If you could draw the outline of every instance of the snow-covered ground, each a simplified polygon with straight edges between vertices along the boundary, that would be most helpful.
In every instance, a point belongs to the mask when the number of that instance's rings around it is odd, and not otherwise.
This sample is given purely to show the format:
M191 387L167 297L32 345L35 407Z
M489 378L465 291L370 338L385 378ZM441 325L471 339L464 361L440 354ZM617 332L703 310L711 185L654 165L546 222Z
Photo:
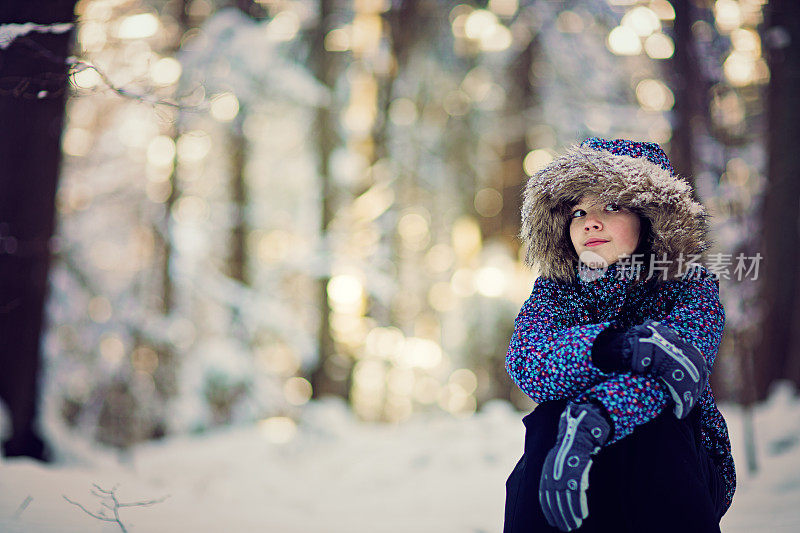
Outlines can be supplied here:
M0 459L0 531L33 533L104 532L122 531L118 524L97 520L65 500L65 496L93 511L99 510L102 500L90 493L93 483L108 490L116 486L120 502L139 502L169 497L163 502L120 509L120 519L129 532L348 532L501 532L506 479L522 452L524 432L520 414L504 402L493 402L467 420L445 415L419 415L400 425L374 425L357 422L341 404L334 400L309 403L292 439L279 445L267 426L233 428L200 437L175 438L138 447L122 462L99 449L64 446L72 458L51 466L24 459ZM748 475L745 468L742 411L736 406L722 406L731 431L740 482L733 506L723 521L723 532L800 532L800 402L789 388L782 388L754 412L759 469L757 475Z

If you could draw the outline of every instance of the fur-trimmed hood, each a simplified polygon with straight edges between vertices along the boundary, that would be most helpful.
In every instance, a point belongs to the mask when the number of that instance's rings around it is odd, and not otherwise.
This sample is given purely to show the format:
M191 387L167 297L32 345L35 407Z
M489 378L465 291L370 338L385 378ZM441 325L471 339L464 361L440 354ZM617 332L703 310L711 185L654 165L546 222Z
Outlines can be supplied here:
M586 194L597 194L601 203L612 202L629 208L649 220L651 228L647 237L648 251L660 261L666 257L668 267L667 278L673 279L685 265L678 262L680 258L697 262L710 245L708 238L708 215L705 208L692 198L692 187L683 179L647 158L621 155L583 145L570 148L530 178L524 192L520 238L527 244L526 264L538 267L540 276L570 283L575 281L579 260L569 237L570 208Z

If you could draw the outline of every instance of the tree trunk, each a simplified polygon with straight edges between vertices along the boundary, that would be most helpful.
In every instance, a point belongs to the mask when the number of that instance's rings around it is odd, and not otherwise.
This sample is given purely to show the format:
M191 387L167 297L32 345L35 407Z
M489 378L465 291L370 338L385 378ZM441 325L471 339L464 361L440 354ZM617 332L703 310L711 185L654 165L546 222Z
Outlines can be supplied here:
M11 437L2 444L6 456L24 455L44 459L47 452L37 430L38 398L37 381L39 376L41 335L44 328L44 309L55 219L55 197L61 159L60 140L63 125L67 88L67 68L65 60L70 53L72 32L33 32L20 36L4 49L0 49L0 115L4 126L0 131L0 288L0 396L8 408L12 426ZM38 24L74 23L75 0L53 0L37 2L3 2L0 8L0 23L34 23Z
M537 53L537 37L534 37L509 66L507 83L508 91L506 114L508 136L506 140L502 169L498 186L503 202L501 212L490 219L482 218L482 233L487 239L498 238L507 243L514 249L520 229L520 215L522 204L522 194L527 181L523 166L524 159L531 147L526 143L527 131L530 126L529 117L536 115L530 112L537 104L534 88L530 80L531 68ZM494 350L485 356L489 363L491 390L485 399L496 398L511 400L515 385L509 377L505 367L506 354L505 350Z
M161 231L157 231L155 235L160 235L160 241L162 252L160 268L161 272L161 292L162 312L166 315L170 314L174 305L174 290L171 267L173 252L173 246L170 233L172 210L180 195L180 184L178 178L178 158L176 149L172 170L169 177L170 193L165 203L165 208ZM180 0L176 10L176 15L179 28L172 50L173 55L179 51L181 38L192 26L187 12L190 0ZM182 110L178 110L175 122L170 135L175 143L182 133Z
M800 242L798 208L800 204L800 151L795 147L800 134L800 4L793 0L773 0L766 7L764 39L771 76L768 89L767 116L768 181L763 204L763 275L761 301L762 307L762 338L759 344L762 359L755 367L759 399L767 397L769 386L777 379L789 379L800 386L800 334L797 327L800 322L800 285L797 274L797 266L800 259Z
M173 208L182 195L179 171L180 173L177 149L172 162L172 168L168 180L170 187L168 196L165 201L162 217L153 224L159 228L154 233L161 251L156 268L159 270L160 280L159 292L160 312L167 317L172 313L175 306L175 288L173 280L173 268L174 246L172 240L172 224ZM176 381L179 362L173 347L168 342L153 347L157 350L159 363L153 376L160 398L169 398L177 392L178 385ZM183 35L197 24L188 15L190 0L179 0L175 6L174 15L178 25L178 31L170 49L165 52L173 56L178 53ZM181 109L177 109L174 122L167 133L176 145L184 129L183 120L185 112ZM155 431L156 435L163 433L164 422L160 420ZM137 337L136 345L148 343L144 338Z
M673 29L675 49L673 57L665 63L667 77L675 99L673 110L675 123L669 146L669 156L676 173L686 178L693 186L696 156L694 148L697 144L698 132L703 115L707 115L707 107L704 103L707 98L708 84L703 80L696 55L692 25L695 20L692 3L687 1L673 1L675 16Z
M232 172L230 186L231 199L234 217L233 227L231 229L231 245L228 263L229 275L234 279L246 284L248 283L247 268L247 253L246 242L248 231L246 215L247 207L247 188L244 174L247 156L247 140L243 130L246 113L243 105L235 120L231 134L231 164Z
M248 195L245 170L248 154L248 142L244 130L244 123L247 117L248 109L244 103L240 103L239 112L232 125L230 138L231 148L231 164L230 197L233 208L234 221L231 230L231 243L228 259L228 274L234 279L245 284L249 284L247 268L248 257L247 252L247 238L249 231L247 219L247 211ZM264 7L252 0L233 0L233 4L246 15L256 20L261 20L267 15Z
M335 356L335 348L330 329L330 307L328 302L327 287L330 277L326 275L321 277L318 284L319 311L318 340L318 362L310 377L314 399L329 394L349 399L349 385L347 381L333 379L326 371L326 364ZM333 187L331 181L330 158L336 143L336 119L331 108L321 106L317 111L314 128L316 134L318 178L320 182L321 204L320 230L323 244L327 242L326 235L328 226L333 218ZM319 21L311 36L311 46L310 55L313 71L317 79L326 86L332 89L335 82L335 67L333 54L324 48L324 38L331 29L331 21L335 6L334 0L319 0Z

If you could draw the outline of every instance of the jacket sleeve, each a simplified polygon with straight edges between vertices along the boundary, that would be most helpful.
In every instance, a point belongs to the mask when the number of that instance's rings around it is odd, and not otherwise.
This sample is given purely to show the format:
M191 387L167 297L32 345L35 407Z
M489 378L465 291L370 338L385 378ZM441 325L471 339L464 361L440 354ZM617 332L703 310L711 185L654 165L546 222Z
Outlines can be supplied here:
M579 324L583 318L574 300L560 298L560 286L558 282L540 277L534 283L532 294L525 303L515 321L515 327L506 357L506 370L518 387L537 403L573 397L612 376L592 364L590 354L595 338L615 322L604 322L596 324Z
M696 276L683 280L671 282L675 284L673 288L677 294L675 307L667 316L660 320L662 324L671 328L686 341L691 343L702 352L711 370L715 361L721 341L725 322L725 312L720 300L718 279L702 266Z
M637 426L655 419L669 403L669 396L664 387L658 380L651 377L627 373L613 375L607 380L585 391L575 400L579 403L590 402L603 404L614 431L605 445L609 445L631 434Z
M658 321L672 329L685 340L695 345L705 357L710 368L715 360L723 332L725 317L719 294L719 281L703 268L697 277L669 282L666 291L674 291L676 303L671 311ZM661 382L648 376L634 375L630 373L619 373L588 389L578 397L578 401L592 401L601 403L606 409L614 429L612 437L607 444L615 442L632 433L635 427L654 419L669 403L669 396ZM707 395L708 385L703 395Z

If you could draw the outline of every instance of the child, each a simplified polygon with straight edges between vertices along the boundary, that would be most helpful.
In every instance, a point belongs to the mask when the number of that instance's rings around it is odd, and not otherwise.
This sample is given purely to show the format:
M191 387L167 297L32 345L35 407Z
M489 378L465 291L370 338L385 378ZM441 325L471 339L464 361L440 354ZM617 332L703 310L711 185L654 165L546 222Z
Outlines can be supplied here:
M516 320L505 368L518 386L540 405L522 420L526 427L525 452L507 481L504 533L570 530L604 532L719 531L719 521L730 505L735 488L735 474L726 424L717 408L707 380L720 343L725 320L717 279L696 261L707 248L707 216L702 206L692 199L690 186L675 175L665 153L654 143L589 138L531 177L525 191L521 237L528 243L527 263L539 265L540 275ZM629 268L636 257L643 258L642 269Z

